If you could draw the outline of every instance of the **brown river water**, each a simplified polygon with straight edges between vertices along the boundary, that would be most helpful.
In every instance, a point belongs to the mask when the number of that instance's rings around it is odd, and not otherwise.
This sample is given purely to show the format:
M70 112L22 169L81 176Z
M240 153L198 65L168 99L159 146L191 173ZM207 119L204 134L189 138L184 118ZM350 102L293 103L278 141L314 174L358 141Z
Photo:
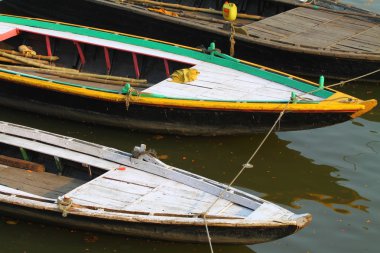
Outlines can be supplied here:
M271 135L253 161L254 167L245 171L235 184L235 186L278 204L297 213L310 212L313 216L313 221L310 226L291 236L268 243L244 246L214 245L214 252L255 252L259 253L276 252L378 252L380 228L380 108L378 107L371 112L360 118L337 125L311 130L276 133ZM4 108L0 108L0 120L22 124L98 143L127 151L131 151L134 146L143 143L156 150L164 162L228 184L264 138L264 134L229 137L183 137L138 133L120 129L89 125L75 122L60 120ZM0 253L27 252L177 252L210 252L208 245L188 244L156 241L90 232L80 231L18 220L3 216L0 220ZM375 98L380 100L380 86L356 83L339 89L361 98Z
M275 133L271 135L253 161L254 167L245 171L235 184L235 186L276 203L297 213L310 212L313 216L313 221L310 226L292 236L268 243L244 246L214 245L214 252L265 253L291 253L334 252L357 253L366 252L373 253L379 251L380 219L380 106L361 118L333 126L311 130ZM185 137L145 134L132 132L120 129L89 125L40 116L4 108L0 108L0 120L22 124L98 143L127 151L131 151L134 146L143 143L156 150L164 162L228 184L264 138L264 134L234 137ZM132 238L128 237L81 231L17 220L9 217L1 217L0 222L0 253L23 252L27 253L60 252L92 252L96 253L115 252L187 252L191 253L210 252L209 245L175 243ZM375 98L380 102L380 85L353 83L339 89L363 99ZM380 12L380 0L346 0L362 7Z

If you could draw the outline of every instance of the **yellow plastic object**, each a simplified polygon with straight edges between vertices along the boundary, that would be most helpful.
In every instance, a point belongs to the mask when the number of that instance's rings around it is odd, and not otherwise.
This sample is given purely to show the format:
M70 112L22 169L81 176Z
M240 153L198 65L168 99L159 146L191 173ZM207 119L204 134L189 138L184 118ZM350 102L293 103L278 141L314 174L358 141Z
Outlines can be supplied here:
M19 52L26 56L35 56L36 54L36 53L32 48L25 45L20 45L18 48Z
M176 70L171 76L173 82L180 83L185 83L190 82L196 80L200 72L198 70L194 69L179 69L181 70Z
M224 19L228 21L232 21L236 20L237 16L237 7L234 3L230 3L227 1L226 1L223 6L223 15Z

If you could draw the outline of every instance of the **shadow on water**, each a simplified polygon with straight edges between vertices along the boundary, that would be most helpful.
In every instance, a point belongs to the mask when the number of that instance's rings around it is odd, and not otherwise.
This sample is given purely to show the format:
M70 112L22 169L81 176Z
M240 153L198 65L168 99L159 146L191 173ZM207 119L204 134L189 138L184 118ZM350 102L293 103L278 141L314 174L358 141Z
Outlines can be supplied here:
M155 252L159 253L176 252L180 252L184 249L191 249L191 252L197 253L210 252L208 244L193 244L179 243L133 238L123 236L81 231L53 226L47 226L30 222L26 222L15 220L10 218L2 217L0 220L0 236L8 239L7 244L1 246L1 252L36 252L40 253L51 252L134 252ZM256 253L245 246L240 246L214 245L215 252L231 252L232 250L243 253ZM50 246L46 248L46 241L51 245L60 245L55 250ZM6 231L6 235L2 235L3 231ZM26 242L34 242L31 244Z

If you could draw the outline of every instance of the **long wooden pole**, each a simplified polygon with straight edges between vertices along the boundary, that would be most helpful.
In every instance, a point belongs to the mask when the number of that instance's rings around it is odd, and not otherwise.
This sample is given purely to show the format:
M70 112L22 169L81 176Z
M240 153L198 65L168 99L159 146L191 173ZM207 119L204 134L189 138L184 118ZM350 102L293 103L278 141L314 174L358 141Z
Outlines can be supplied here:
M116 76L87 73L79 72L78 70L74 69L63 68L57 69L45 69L37 67L21 66L15 66L0 64L0 68L4 68L8 69L13 70L17 69L25 71L32 71L45 74L61 76L66 75L65 77L75 79L74 77L79 77L78 80L84 80L91 81L85 78L96 78L97 80L110 81L115 81L119 83L112 83L115 84L120 84L130 83L136 85L142 85L147 83L147 79L136 79ZM94 81L96 80L91 80Z
M137 3L142 4L147 4L153 6L158 6L167 7L184 10L207 13L211 14L222 15L222 12L214 9L202 8L193 7L184 5L167 3L148 0L126 0L125 2ZM245 14L238 13L238 17L247 19L260 20L264 18L262 16ZM120 1L116 1L119 2L120 4Z
M51 61L55 61L59 60L59 58L58 56L54 56L36 55L29 55L31 56L23 55L22 53L12 50L10 50L0 49L1 52L3 52L14 55L21 56L28 58L36 59L41 60Z
M2 56L13 60L18 61L27 65L40 68L56 70L63 70L75 72L75 70L71 69L58 67L44 64L37 62L36 61L32 59L28 59L24 57L20 56L14 55L0 51L0 56Z

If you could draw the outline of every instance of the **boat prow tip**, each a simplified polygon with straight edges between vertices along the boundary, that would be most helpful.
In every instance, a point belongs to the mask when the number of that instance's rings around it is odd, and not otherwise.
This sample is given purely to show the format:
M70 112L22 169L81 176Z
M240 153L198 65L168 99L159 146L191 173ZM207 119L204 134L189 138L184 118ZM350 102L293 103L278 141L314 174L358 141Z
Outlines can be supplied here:
M364 105L364 109L358 111L351 115L351 118L356 118L361 116L370 111L375 107L376 107L378 103L376 99L369 99L371 100L366 100L359 103L362 105Z
M297 231L301 229L302 229L310 224L312 220L312 215L308 213L304 213L306 214L301 214L299 215L295 214L292 216L291 217L296 223L297 227Z

